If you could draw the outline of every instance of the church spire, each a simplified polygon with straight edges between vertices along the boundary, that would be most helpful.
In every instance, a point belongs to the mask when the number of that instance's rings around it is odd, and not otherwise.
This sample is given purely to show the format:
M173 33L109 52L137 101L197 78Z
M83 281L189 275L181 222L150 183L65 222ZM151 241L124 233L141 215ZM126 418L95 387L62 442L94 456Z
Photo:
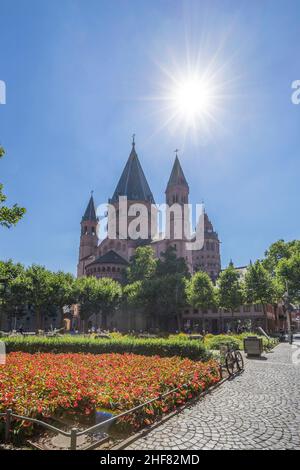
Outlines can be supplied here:
M118 202L119 196L127 196L127 200L147 201L151 203L155 203L153 196L145 176L137 154L135 148L135 134L133 134L132 147L131 152L128 159L119 181L112 197L111 202Z
M93 221L97 221L97 219L94 201L93 195L93 191L92 190L90 199L85 212L82 218L82 221L88 221L86 220Z
M176 155L174 163L169 180L167 186L167 191L170 187L175 186L184 186L188 188L188 184L187 182L181 166L178 157L178 149L175 150Z

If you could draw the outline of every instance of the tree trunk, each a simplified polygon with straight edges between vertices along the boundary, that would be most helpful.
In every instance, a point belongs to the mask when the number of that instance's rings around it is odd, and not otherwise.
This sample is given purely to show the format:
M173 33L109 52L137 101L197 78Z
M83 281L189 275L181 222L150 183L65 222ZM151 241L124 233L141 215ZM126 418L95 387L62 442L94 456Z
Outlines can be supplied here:
M38 333L41 328L41 313L39 309L36 309L36 332Z
M66 329L65 321L64 320L64 309L62 306L61 311L61 315L60 328L64 328Z
M265 324L265 330L268 335L268 319L267 314L266 307L264 303L262 303L263 312L264 316Z
M177 313L176 315L177 319L177 323L179 334L182 330L182 322L181 313Z
M102 311L101 314L102 319L101 324L102 328L105 330L107 330L107 313Z

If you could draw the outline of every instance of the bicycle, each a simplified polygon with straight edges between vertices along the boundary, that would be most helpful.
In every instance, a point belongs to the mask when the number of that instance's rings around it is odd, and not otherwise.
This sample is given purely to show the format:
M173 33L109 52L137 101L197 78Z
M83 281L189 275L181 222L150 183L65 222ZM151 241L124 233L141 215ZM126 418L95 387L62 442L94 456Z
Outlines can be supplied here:
M227 345L224 344L220 349L221 355L221 359L222 357L224 358L225 366L229 375L231 376L244 370L244 361L241 353L237 350L230 346L226 344Z

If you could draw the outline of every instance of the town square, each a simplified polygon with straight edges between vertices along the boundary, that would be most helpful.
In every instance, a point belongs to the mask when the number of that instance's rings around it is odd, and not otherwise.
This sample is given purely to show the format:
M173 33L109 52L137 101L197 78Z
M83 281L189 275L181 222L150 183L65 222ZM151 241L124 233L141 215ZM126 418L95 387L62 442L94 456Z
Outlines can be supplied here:
M0 450L32 460L44 455L83 458L97 463L134 468L139 465L200 465L203 451L300 450L300 273L299 176L300 71L295 58L299 27L300 4L295 0L259 2L188 0L88 0L0 0L1 27L0 41Z

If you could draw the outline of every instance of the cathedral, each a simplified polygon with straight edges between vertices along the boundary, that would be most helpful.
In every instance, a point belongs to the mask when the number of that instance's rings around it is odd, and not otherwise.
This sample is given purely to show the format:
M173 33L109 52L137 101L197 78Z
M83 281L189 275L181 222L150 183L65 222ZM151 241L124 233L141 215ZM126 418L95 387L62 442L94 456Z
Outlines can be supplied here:
M154 236L150 225L154 223L155 215L154 209L155 201L138 157L133 139L131 152L111 199L108 199L108 203L115 211L114 223L116 236L110 238L109 233L102 240L98 239L99 219L96 214L96 209L93 194L91 196L81 221L81 228L79 258L77 273L78 277L84 276L109 277L121 282L123 281L123 274L130 261L137 247L149 245L153 248L154 253L157 258L170 246L174 247L178 257L184 258L191 273L201 270L207 272L214 282L217 278L221 270L220 249L220 241L205 211L203 215L203 241L201 248L190 250L185 235L184 220L176 220L176 213L170 213L170 217L165 228L169 236ZM175 204L183 208L189 203L189 186L176 153L176 157L173 166L165 191L165 204L171 207ZM139 238L130 236L128 228L133 218L134 209L137 204L142 204L148 217L145 218L146 230L146 236ZM126 197L127 206L126 222L127 226L124 234L121 227L124 214L120 204L123 197ZM175 223L183 226L182 236L178 236L174 229ZM110 222L108 217L108 226Z

